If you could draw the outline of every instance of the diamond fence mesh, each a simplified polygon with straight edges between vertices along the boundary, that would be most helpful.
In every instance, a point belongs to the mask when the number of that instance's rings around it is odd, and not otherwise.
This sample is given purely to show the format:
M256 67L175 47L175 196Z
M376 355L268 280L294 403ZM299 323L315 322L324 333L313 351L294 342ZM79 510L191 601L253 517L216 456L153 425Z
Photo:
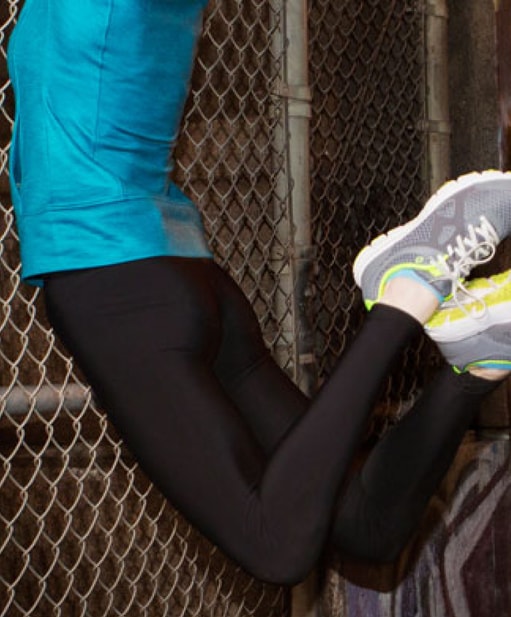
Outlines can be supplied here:
M426 193L425 77L424 10L421 0L368 0L363 2L326 0L315 0L309 3L310 53L310 75L313 94L311 136L311 190L313 235L318 254L315 305L315 341L319 375L322 380L329 374L337 358L359 325L364 311L352 277L351 266L358 252L371 238L411 218L422 207ZM389 382L383 404L388 411L417 388L417 364L424 349L407 350L407 357Z
M3 470L0 479L0 616L112 616L249 615L268 617L285 615L288 596L284 590L257 582L230 563L175 512L140 471L97 405L74 363L56 341L48 325L38 291L20 283L18 247L8 189L7 157L13 116L13 102L5 65L2 61L1 152L1 296L2 308L0 362L2 405L0 420L0 442ZM268 267L267 251L275 240L275 217L281 216L285 205L277 203L272 194L276 176L283 167L283 154L271 150L272 136L280 116L268 93L278 76L281 51L272 51L273 32L279 29L281 8L266 2L213 2L209 8L175 172L179 179L203 207L212 244L221 262L227 262L246 290L266 327L270 344L278 338L271 302L279 279ZM0 15L3 53L22 3L1 0Z
M170 506L144 476L118 438L78 370L48 326L38 290L20 283L18 246L8 187L7 160L14 108L4 60L0 64L1 97L0 134L0 341L0 453L2 462L0 512L0 616L129 616L190 615L275 617L288 614L288 592L255 581L223 557ZM424 196L424 68L421 2L313 0L309 6L310 64L313 92L311 135L312 229L318 256L313 303L315 349L321 378L325 378L360 321L363 312L349 269L355 253L371 236L416 212ZM267 342L286 369L293 372L292 344L283 332L293 312L287 280L290 234L287 153L285 145L285 100L278 94L285 47L283 40L285 2L274 0L213 0L208 8L189 101L177 150L174 174L187 193L201 205L213 251L244 288L260 319ZM410 350L403 368L390 380L384 403L399 401L416 385L413 373L420 350ZM0 0L1 51L5 60L7 41L23 2Z

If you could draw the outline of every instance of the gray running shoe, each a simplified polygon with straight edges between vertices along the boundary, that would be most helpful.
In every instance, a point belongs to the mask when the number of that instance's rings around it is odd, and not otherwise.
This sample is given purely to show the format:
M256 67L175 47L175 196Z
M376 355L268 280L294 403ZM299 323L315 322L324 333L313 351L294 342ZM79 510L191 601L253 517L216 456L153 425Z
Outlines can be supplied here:
M426 333L436 342L447 361L460 373L474 367L479 367L511 370L511 269L503 273L487 278L475 279L464 284L462 289L439 309L425 326Z
M460 281L469 274L472 268L488 261L494 256L498 243L511 233L511 174L498 171L488 171L481 173L472 173L449 182L442 187L430 198L421 212L408 223L376 238L358 254L353 267L355 281L362 291L366 306L369 310L382 296L385 284L394 276L409 276L432 287L441 302L455 291Z

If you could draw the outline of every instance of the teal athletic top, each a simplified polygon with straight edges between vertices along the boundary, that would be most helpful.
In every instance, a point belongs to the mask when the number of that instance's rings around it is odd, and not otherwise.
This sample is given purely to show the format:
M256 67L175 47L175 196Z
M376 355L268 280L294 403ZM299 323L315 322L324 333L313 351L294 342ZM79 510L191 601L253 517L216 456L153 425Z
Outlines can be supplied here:
M16 110L10 160L12 196L21 246L22 278L40 285L42 275L60 271L101 266L156 256L210 257L198 208L169 180L172 147L176 139L188 88L206 0L27 0L9 42L8 64L15 94Z

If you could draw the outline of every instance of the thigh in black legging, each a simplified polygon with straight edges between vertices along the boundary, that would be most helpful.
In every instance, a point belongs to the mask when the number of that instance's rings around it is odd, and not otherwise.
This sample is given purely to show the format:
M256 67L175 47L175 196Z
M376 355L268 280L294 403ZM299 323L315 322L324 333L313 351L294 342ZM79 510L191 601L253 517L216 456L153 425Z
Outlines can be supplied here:
M175 479L187 472L187 460L199 453L207 477L209 444L218 436L228 452L239 450L241 471L256 481L258 477L260 452L215 378L212 370L222 333L221 317L209 278L202 273L200 260L154 259L52 277L46 284L46 299L50 321L85 373L96 393L128 443L151 468L151 473L165 483L169 472L163 468L171 458L176 467ZM228 443L237 436L239 446Z
M309 401L277 364L264 344L258 321L250 304L247 299L233 280L217 266L213 266L211 275L217 293L222 322L222 334L214 367L217 376L266 453L270 453L293 425L307 410Z
M258 485L266 463L263 450L212 369L216 359L227 355L217 353L226 342L221 310L211 275L211 266L197 260L173 260L157 259L55 276L48 280L46 287L48 314L55 329L80 365L120 433L144 469L171 502L207 535L241 562L258 553L263 544L257 534L247 534L254 497L254 488Z

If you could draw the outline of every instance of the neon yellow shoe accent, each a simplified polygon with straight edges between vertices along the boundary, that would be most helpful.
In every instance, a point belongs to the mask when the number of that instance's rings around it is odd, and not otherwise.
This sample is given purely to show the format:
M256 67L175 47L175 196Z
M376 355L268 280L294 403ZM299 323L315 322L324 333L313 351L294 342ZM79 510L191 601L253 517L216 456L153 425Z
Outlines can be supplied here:
M511 270L486 278L481 278L470 281L463 285L462 290L455 298L451 298L440 307L426 325L426 329L433 331L440 328L472 317L476 319L490 307L511 301Z
M481 278L466 282L450 301L444 303L425 327L425 331L438 345L441 352L457 373L463 373L475 368L493 369L511 371L511 270L486 278Z

